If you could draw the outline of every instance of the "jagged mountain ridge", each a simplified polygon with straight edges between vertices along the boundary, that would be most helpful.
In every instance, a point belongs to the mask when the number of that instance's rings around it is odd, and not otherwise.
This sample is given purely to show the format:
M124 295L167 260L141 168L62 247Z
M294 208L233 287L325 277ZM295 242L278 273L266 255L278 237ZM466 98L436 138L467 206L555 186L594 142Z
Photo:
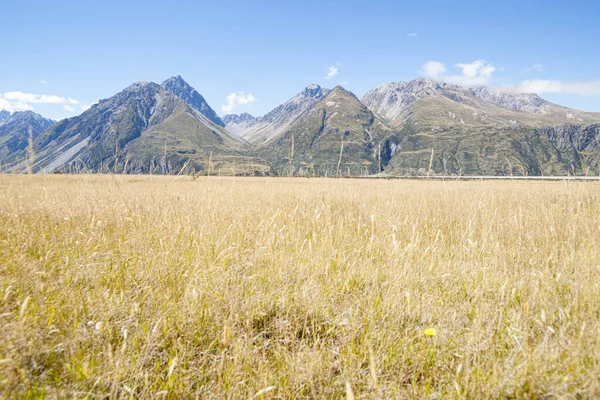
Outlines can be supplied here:
M600 121L600 114L572 110L549 102L535 95L513 93L486 88L466 88L429 79L419 79L412 81L380 85L363 96L362 102L392 126L397 132L386 140L386 146L392 149L392 157L386 173L397 175L419 175L430 174L453 175L564 175L582 173L587 169L595 169L600 153L592 151L583 156L575 147L559 147L553 137L544 128L566 125L575 125L581 130L587 133L586 126Z
M246 112L244 112L240 114L228 114L223 117L222 120L225 124L234 124L253 123L257 118Z
M483 87L467 88L430 79L417 79L412 81L382 84L366 93L361 100L366 106L385 120L392 126L400 128L411 118L418 117L416 123L425 123L430 127L459 124L477 126L548 126L570 121L576 123L592 123L598 121L598 114L587 113L562 107L547 101L534 94L523 94Z
M248 113L242 113L238 115L236 114L229 114L225 115L222 119L226 126L226 129L231 133L240 137L251 127L257 123L257 118Z
M4 115L8 114L8 117L0 121L0 161L17 152L24 150L28 146L29 140L29 132L31 129L32 138L35 140L39 135L43 131L52 125L55 121L45 118L38 114L31 111L23 111L19 112L15 112L11 114L7 112Z
M239 135L246 140L255 145L264 144L282 132L304 112L310 107L326 96L331 90L325 89L316 84L311 84L295 96L263 116L255 119L248 119L242 123L238 122L238 118L231 116L227 119L231 122L226 126L232 132Z
M0 110L0 122L5 120L9 118L11 116L11 112L10 112L6 110Z
M288 174L318 176L351 175L368 175L380 172L381 144L386 136L392 134L392 130L361 103L355 95L338 85L318 102L309 107L292 123L285 130L262 145L258 151L270 164L277 174L284 175ZM289 168L293 161L293 168Z
M262 161L246 154L248 144L234 137L210 119L196 107L197 103L189 104L178 95L160 85L150 82L140 82L132 85L110 98L102 100L78 116L60 121L41 133L35 141L36 161L33 168L37 171L111 171L137 173L176 173L185 166L189 172L204 170L208 168L223 169L225 173L269 173L269 168ZM16 162L15 170L23 169L24 154L20 153L11 161Z
M262 117L256 118L247 113L226 115L221 120L198 92L177 75L159 84L148 82L135 83L109 99L102 100L81 115L58 122L39 133L34 140L36 171L74 171L144 173L165 173L221 171L228 174L360 175L381 173L393 175L506 175L510 174L553 175L600 173L599 114L572 110L552 103L532 94L521 94L481 87L467 88L427 79L381 85L365 94L361 100L343 88L326 89L311 84L299 94ZM11 135L0 139L0 162L18 172L26 170L26 139L16 151L2 153L1 146Z
M179 75L177 75L162 82L161 86L167 90L175 94L189 105L197 110L204 115L210 120L221 127L225 127L225 125L221 119L205 100L203 96L192 87Z
M470 92L479 99L486 101L505 108L536 114L542 113L546 113L560 106L547 101L535 94L529 93L518 93L501 89L481 86L471 87L465 89Z

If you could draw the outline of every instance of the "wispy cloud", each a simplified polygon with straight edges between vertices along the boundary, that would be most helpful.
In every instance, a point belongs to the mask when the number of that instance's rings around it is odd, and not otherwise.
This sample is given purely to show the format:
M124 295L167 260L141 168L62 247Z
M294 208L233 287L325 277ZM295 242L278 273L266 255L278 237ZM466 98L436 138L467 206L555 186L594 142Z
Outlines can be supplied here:
M329 66L328 69L328 73L325 79L329 79L328 80L336 76L339 72L339 68L335 66Z
M45 86L48 82L47 81L42 79L41 81L40 79L40 83L44 84Z
M71 106L67 105L63 105L63 109L65 109L67 111L71 112L75 112L75 109Z
M61 104L68 103L69 99L55 95L41 95L29 93L20 92L16 91L17 92L8 92L4 93L2 97L7 100L12 101L19 101L24 103L41 104Z
M454 67L460 70L461 74L450 74L446 75L447 68L444 63L437 61L428 61L422 68L421 73L426 76L435 79L464 86L471 86L484 85L488 83L496 69L492 64L480 59L469 63L457 63Z
M68 97L63 97L55 95L38 94L28 93L17 91L7 92L0 94L0 109L6 109L10 111L15 111L34 110L34 104L44 104L57 105L78 104L79 102L75 99Z
M413 33L409 33L408 32L407 37L417 37L418 35L417 33L411 32Z
M227 104L222 105L222 111L226 113L231 113L236 106L241 105L247 105L254 102L257 99L251 94L246 95L243 91L236 93L231 93L227 98Z

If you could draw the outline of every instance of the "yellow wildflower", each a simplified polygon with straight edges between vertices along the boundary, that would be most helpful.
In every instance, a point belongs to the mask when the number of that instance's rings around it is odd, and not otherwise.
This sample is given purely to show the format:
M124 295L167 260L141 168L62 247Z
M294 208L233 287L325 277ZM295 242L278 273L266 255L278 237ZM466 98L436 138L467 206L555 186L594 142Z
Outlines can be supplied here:
M425 337L426 336L430 336L428 337L436 336L437 332L435 328L428 328L424 330Z

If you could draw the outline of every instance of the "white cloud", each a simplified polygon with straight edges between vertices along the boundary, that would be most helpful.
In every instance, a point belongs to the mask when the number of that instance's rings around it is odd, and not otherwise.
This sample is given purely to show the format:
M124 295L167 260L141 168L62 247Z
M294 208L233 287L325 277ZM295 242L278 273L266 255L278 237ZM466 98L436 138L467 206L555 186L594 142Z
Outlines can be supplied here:
M10 112L18 111L22 111L33 110L34 108L28 104L18 101L9 101L5 99L0 94L0 110L4 109Z
M430 78L442 80L449 83L452 83L464 86L471 86L484 85L488 83L496 69L491 63L488 63L484 60L476 60L471 63L461 63L455 64L455 67L461 70L461 74L453 74L447 75L443 74L447 71L445 64L437 61L429 61L423 65L421 73Z
M572 81L568 82L555 80L524 80L517 88L518 92L539 94L548 93L552 93L575 94L587 96L594 95L600 95L600 80L590 81Z
M14 110L13 106L6 100L0 97L0 110L6 110L10 112L13 112Z
M487 63L483 60L477 60L469 64L461 63L456 64L455 66L462 69L463 75L470 78L483 77L491 77L492 73L495 71L495 67L491 63Z
M408 32L407 37L417 37L418 35L417 33L411 32L413 33L409 33Z
M45 86L48 82L47 81L42 79L41 81L40 79L40 83L44 84Z
M21 91L16 91L12 92L6 92L0 95L0 109L6 109L10 111L15 111L34 110L33 104L56 104L54 105L78 104L79 102L75 99L69 97L67 98L55 95L36 94L20 92Z
M20 92L16 92L8 92L4 93L3 98L10 101L19 101L24 103L41 104L63 104L68 102L68 99L54 95L40 95Z
M75 109L72 107L68 105L63 105L63 109L65 109L67 111L71 112L75 112Z
M241 105L246 105L252 103L257 99L251 94L246 95L243 91L236 93L231 93L227 98L227 104L221 106L224 113L231 113L236 106Z
M435 79L437 78L446 71L446 67L443 63L436 61L429 61L423 65L422 69L422 73L427 76Z
M330 79L336 76L339 72L339 68L335 66L329 66L328 68L329 70L326 78L324 79ZM339 66L339 63L338 64Z

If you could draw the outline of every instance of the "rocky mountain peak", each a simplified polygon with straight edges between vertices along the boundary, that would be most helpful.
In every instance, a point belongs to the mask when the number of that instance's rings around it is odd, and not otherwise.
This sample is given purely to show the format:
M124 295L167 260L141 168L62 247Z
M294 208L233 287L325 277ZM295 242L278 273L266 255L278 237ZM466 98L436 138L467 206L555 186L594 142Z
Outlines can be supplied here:
M168 79L161 83L161 87L174 94L195 109L206 116L211 121L220 126L224 127L225 125L221 119L211 107L200 93L190 85L179 75L177 75Z
M191 93L196 90L188 84L180 75L177 75L167 79L161 83L162 87L168 90L175 91L186 92Z
M528 93L520 93L509 88L494 88L479 86L467 88L441 81L425 78L419 78L412 81L385 83L368 92L363 98L366 104L378 98L384 98L388 104L394 103L401 100L409 102L427 95L438 94L456 101L460 101L470 98L476 98L505 108L533 113L544 113L547 108L553 104L534 94Z
M6 110L0 110L0 122L5 120L9 118L11 116L11 112L10 112Z
M472 95L482 100L507 108L536 114L541 113L546 113L550 107L555 105L532 93L520 93L510 89L511 88L492 88L480 86L478 87L473 87L468 89Z
M228 118L227 126L230 131L239 135L253 144L264 143L286 129L287 126L294 121L308 109L330 93L330 89L325 89L316 84L310 84L299 93L284 103L278 106L263 116L252 120L247 116L245 117L246 121L240 123L232 121L238 121L241 116L233 117Z
M318 100L322 98L327 94L328 90L322 88L318 85L316 84L309 84L300 94L301 97L307 97L312 98Z
M349 95L353 97L355 97L355 95L351 92L346 89L342 86L338 85L339 86L335 86L327 95L330 96L335 94L336 95Z
M24 111L20 112L8 113L9 117L4 120L0 121L0 154L0 158L6 157L27 147L29 142L29 134L30 130L34 140L38 137L42 131L54 124L54 120L47 119L36 113L31 111Z
M571 118L567 115L575 115L569 110L549 102L534 94L520 93L513 89L507 88L471 87L467 88L445 82L424 78L420 78L407 82L393 82L380 85L365 94L361 100L369 109L396 125L402 124L412 113L415 106L421 99L432 98L445 99L451 102L447 106L458 107L474 107L480 111L470 111L471 117L474 112L484 115L497 115L512 111L519 111L529 114L545 114L552 113L558 116ZM519 116L514 116L506 119L505 123L513 123ZM498 107L506 108L506 111L501 111Z
M226 125L239 124L245 124L255 122L256 118L250 114L246 112L244 112L240 114L228 114L223 117L222 120Z
M125 88L122 92L131 92L138 91L149 86L157 86L155 83L146 81L140 81L132 84Z
M9 116L6 120L6 124L11 123L21 123L23 122L28 123L32 123L34 122L39 124L48 126L52 124L54 121L50 119L47 119L41 116L41 115L29 110L24 111L18 111L11 114Z

